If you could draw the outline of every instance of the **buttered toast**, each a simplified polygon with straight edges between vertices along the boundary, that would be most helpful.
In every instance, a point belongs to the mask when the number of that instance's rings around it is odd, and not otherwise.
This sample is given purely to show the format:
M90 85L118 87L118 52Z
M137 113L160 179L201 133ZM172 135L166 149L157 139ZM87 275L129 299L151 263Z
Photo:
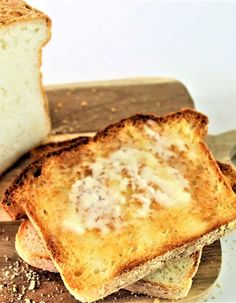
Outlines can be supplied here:
M199 250L191 255L174 259L167 262L164 267L158 270L154 273L133 284L125 287L134 292L142 293L161 298L165 298L171 300L176 300L185 297L190 289L192 283L192 279L196 273L200 259L201 253ZM46 249L40 239L37 233L28 219L25 219L20 226L16 236L16 249L20 257L26 262L31 265L48 271L57 272L57 271ZM218 162L218 165L223 173L225 178L227 179L233 188L236 183L236 170L229 164ZM52 149L52 146L49 146L48 151ZM42 150L46 151L46 145Z
M203 137L207 130L207 117L192 110L184 110L179 112L160 117L152 115L137 115L110 126L87 141L43 158L26 169L6 193L4 203L14 201L22 205L45 245L68 290L80 301L94 301L142 278L158 269L166 261L181 254L190 254L235 228L236 210L236 199L235 195L203 141Z
M131 285L124 287L133 292L142 293L160 298L164 298L172 300L176 300L185 297L188 293L192 284L192 279L197 271L201 256L201 251L198 251L189 256L181 257L171 260L160 269L154 273ZM24 261L32 266L51 272L58 272L46 249L40 239L37 233L28 219L25 219L21 224L17 233L15 246L18 254Z

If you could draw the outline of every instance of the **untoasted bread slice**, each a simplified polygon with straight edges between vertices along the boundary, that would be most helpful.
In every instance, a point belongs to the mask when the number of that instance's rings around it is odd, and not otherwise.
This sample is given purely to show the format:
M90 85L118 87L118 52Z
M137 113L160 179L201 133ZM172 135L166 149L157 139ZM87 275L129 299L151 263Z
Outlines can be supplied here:
M193 278L197 270L201 255L201 251L197 251L190 256L181 257L170 261L161 269L137 282L125 287L132 292L142 293L161 298L165 298L171 300L176 300L185 297L188 293L191 287ZM32 266L40 268L47 271L57 272L57 270L47 251L29 220L25 219L20 226L16 236L16 249L20 257L26 262ZM229 164L218 162L218 165L221 169L226 179L228 180L232 187L236 184L236 170ZM51 149L50 145L49 149Z
M163 262L183 254L190 254L231 231L236 225L236 197L229 184L225 179L211 154L202 140L206 132L207 117L192 110L185 110L161 117L152 115L137 115L110 126L86 142L48 156L28 167L5 194L4 201L20 203L46 246L68 290L80 301L94 301L143 278L158 269Z
M193 253L189 256L182 256L169 261L166 265L156 271L133 284L126 286L126 289L131 291L135 293L145 294L151 296L163 299L174 300L178 300L183 298L187 296L191 288L192 284L192 280L196 273L198 269L201 257L201 250Z
M176 300L185 297L188 293L191 287L193 278L197 270L201 256L201 251L198 251L189 256L180 257L170 261L154 273L131 285L125 287L126 289L136 293L142 293L160 298L164 298L172 300ZM28 219L25 219L20 226L16 236L16 241L15 245L18 254L24 261L32 266L51 272L58 272L46 249L40 239L37 233Z
M42 58L42 47L49 41L51 34L51 22L48 16L20 0L1 0L0 3L0 175L25 153L42 142L49 135L51 128L51 124L48 109L48 103L46 95L42 85L42 77L40 69Z

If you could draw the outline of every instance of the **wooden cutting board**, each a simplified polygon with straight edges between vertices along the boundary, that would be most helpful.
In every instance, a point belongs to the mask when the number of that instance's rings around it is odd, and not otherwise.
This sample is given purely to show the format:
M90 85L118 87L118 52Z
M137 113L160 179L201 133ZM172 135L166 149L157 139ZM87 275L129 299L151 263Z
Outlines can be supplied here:
M66 85L52 86L47 88L47 93L49 98L50 112L52 119L53 135L69 133L82 133L100 130L107 125L130 115L140 112L148 113L152 112L161 115L171 111L176 111L183 107L194 107L193 101L185 87L176 80L161 78L152 78L150 79L138 79ZM13 264L18 258L14 248L14 237L20 222L0 222L0 297L0 302L17 302L18 292L11 294L12 285L16 285L19 292L23 286L28 288L29 282L24 271L25 265L21 264L16 271L20 272L22 267L23 273L16 275L12 280L11 273L14 268ZM221 264L221 249L220 242L218 241L213 244L204 248L202 260L199 270L194 280L192 288L188 296L180 302L196 302L201 300L207 295L217 279ZM43 301L48 303L61 301L69 303L76 302L68 293L61 282L59 275L36 271L39 278L41 286L35 290L27 290L24 299L29 298L38 302ZM236 140L236 130L220 136L208 136L207 141L217 158L227 160L233 157ZM126 291L121 291L107 298L104 302L154 302L154 298L132 295ZM18 174L20 169L27 161L27 154L0 178L0 197L13 178ZM5 218L0 213L0 220ZM1 285L10 285L10 287L5 287ZM55 136L49 139L55 140Z

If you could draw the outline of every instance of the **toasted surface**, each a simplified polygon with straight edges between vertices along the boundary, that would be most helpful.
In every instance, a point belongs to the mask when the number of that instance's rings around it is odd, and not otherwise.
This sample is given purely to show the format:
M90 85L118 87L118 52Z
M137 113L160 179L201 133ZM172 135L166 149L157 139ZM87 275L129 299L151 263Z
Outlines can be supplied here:
M206 132L207 117L192 110L185 110L162 117L152 115L137 115L110 126L87 142L49 156L28 167L5 194L4 202L16 201L21 204L46 246L66 286L75 297L82 301L94 301L138 280L158 269L163 262L181 254L190 254L235 228L236 210L236 197L229 184L224 178L218 166L202 140ZM120 180L128 181L123 183L120 189Z
M67 140L58 142L53 142L38 146L31 150L29 154L28 155L29 161L28 159L28 164L37 161L42 157L47 157L47 156L50 152L57 153L58 150L64 149L69 147L70 149L75 143L75 145L79 144L88 140L88 137L79 136L78 137L71 140ZM2 204L4 211L9 215L12 220L18 220L26 217L25 211L21 205L16 201L12 201L8 206L8 200L4 200L6 201Z
M191 288L192 280L197 270L202 252L198 251L189 256L182 257L171 260L161 269L137 282L125 287L129 290L138 293L142 293L153 296L172 300L176 300L185 297ZM26 262L32 266L40 268L47 271L57 272L52 260L51 260L47 250L44 246L37 233L28 219L25 219L20 226L16 236L16 249L20 257ZM233 187L236 182L236 170L232 165L219 162L217 163L226 178ZM47 146L48 146L47 151L51 151L55 147L54 143L52 146L51 144L42 147L45 152ZM65 141L67 147L68 141ZM42 151L42 148L37 149ZM151 276L151 279L147 278Z
M51 33L50 28L50 19L44 14L32 8L22 1L15 0L3 1L0 4L0 77L1 81L0 86L0 136L1 140L0 149L0 175L16 161L21 156L32 148L40 144L46 138L50 131L50 121L48 113L48 108L47 99L42 86L41 74L40 70L42 53L42 48L50 38Z
M236 193L236 167L231 164L227 163L223 163L218 161L218 165L224 176L226 177L234 192Z
M33 163L33 162L46 155L52 152L58 151L66 148L70 148L74 145L80 144L81 140L83 141L88 139L88 137L73 135L76 136L72 139L63 139L63 135L60 136L60 141L55 141L45 144L38 146L30 151L29 157L29 161ZM235 193L236 191L236 170L233 165L228 163L224 163L217 161L217 163L225 177L226 177ZM11 201L11 204L6 206L4 202L2 204L5 209L7 213L11 218L12 220L16 220L21 219L26 217L25 211L19 204L14 201ZM69 135L65 135L66 138Z
M152 274L133 284L125 287L126 289L136 293L142 293L160 298L164 298L174 300L185 297L190 289L192 283L192 279L196 272L201 258L201 251L197 251L191 255L177 258L166 263L163 267ZM50 258L47 250L44 246L37 233L28 219L25 219L21 224L17 233L15 245L17 252L24 261L32 266L51 272L57 272L53 262Z

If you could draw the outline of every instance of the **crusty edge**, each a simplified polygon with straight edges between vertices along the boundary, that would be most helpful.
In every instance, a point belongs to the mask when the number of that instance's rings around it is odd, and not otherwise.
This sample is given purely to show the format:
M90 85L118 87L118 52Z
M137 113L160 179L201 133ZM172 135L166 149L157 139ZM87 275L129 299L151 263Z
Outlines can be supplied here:
M48 26L51 26L51 21L49 17L44 13L39 10L34 8L26 3L25 1L19 0L13 0L7 1L3 0L1 1L0 2L0 27L4 27L11 24L19 22L29 21L30 20L45 19Z
M23 247L22 246L22 234L24 234L26 226L27 226L28 220L26 219L20 225L16 235L15 242L15 247L18 254L22 259L30 265L34 267L43 269L52 272L57 272L57 271L49 255L43 257L39 256L36 252L34 255L29 256L28 251Z
M198 269L201 258L202 253L202 249L194 253L191 257L194 259L194 263L191 269L188 273L188 277L185 278L179 286L174 286L168 285L168 288L165 284L159 283L153 283L149 281L146 281L142 279L138 281L137 282L127 286L124 288L134 293L138 293L170 300L176 300L184 298L188 293L191 287L192 283L192 279L195 275ZM172 260L169 262L173 262Z
M44 162L48 158L55 156L59 156L65 152L69 152L74 149L79 150L83 144L85 144L105 138L109 135L115 132L124 126L126 122L130 122L134 124L147 121L149 120L153 120L159 124L165 122L172 121L172 119L176 120L184 118L192 124L194 119L195 125L195 131L198 136L202 137L207 133L207 128L208 118L204 115L192 109L185 108L180 111L174 113L170 113L164 116L157 116L153 114L138 114L122 120L120 122L110 125L103 130L99 132L93 137L86 137L86 140L77 141L73 144L64 148L49 153L34 162L22 170L20 174L6 190L1 201L3 208L8 212L7 208L13 203L12 194L18 187L23 185L25 179L27 179L29 173L33 173L35 171L40 170ZM14 214L8 213L15 219L19 219L25 216L25 214L19 213L15 217Z
M59 148L61 143L60 142L56 143L50 144L50 149L53 144L54 148L58 148L58 149L48 152L44 150L43 154L34 161L25 167L20 173L13 181L11 185L5 190L2 200L0 201L0 205L2 205L3 209L7 212L12 219L13 220L18 220L26 217L26 214L24 210L21 205L13 200L9 200L10 196L11 198L11 193L19 186L23 184L24 183L22 183L28 172L32 170L37 170L37 169L45 159L58 155L63 151L71 150L74 147L79 146L88 142L89 137L79 137L72 140L73 141L71 145L65 147ZM37 151L33 150L33 157ZM63 143L67 145L67 141Z
M137 281L137 282L125 287L125 289L126 289L133 293L138 294L142 294L162 299L174 300L178 300L183 298L187 296L188 293L191 288L192 283L192 279L190 277L183 286L178 288L168 287L170 286L166 287L164 285L160 284L156 284L154 285L150 282L142 280Z
M217 161L217 163L222 173L227 176L227 178L234 192L236 193L236 167L229 163L225 163Z
M41 71L42 55L42 50L43 46L47 44L51 37L51 19L47 15L40 11L32 7L25 2L20 0L16 0L6 1L2 0L4 1L0 1L0 28L5 28L14 25L15 23L19 23L31 21L44 20L47 27L47 36L40 46L38 48L38 57L39 87L41 91L42 99L42 105L44 109L45 120L47 125L46 128L46 132L45 137L48 136L51 130L51 122L49 112L48 100L42 84L42 75ZM3 168L4 171L12 165L12 162L8 161ZM16 157L15 161L16 160L20 157Z
M31 222L38 233L42 241L47 248L50 256L53 261L55 266L60 273L63 281L66 287L73 296L78 300L82 302L92 302L96 300L101 299L137 281L154 272L163 266L163 262L166 262L174 258L182 256L188 256L196 251L201 250L206 245L208 245L222 237L228 234L236 228L236 220L234 220L211 231L192 241L182 245L167 252L160 256L155 257L129 270L125 271L119 275L113 278L111 282L104 283L104 285L100 287L100 289L94 291L90 290L89 294L81 295L74 289L69 286L64 275L60 271L61 269L54 259L53 253L50 248L50 243L46 240L42 231L44 228L37 222L37 218L31 214L31 212L26 209L26 212Z
M126 286L125 289L135 293L140 293L148 295L172 300L176 300L182 298L187 295L192 283L192 278L195 274L198 268L201 256L201 251L197 251L191 256L194 260L194 263L188 272L183 282L178 287L169 285L168 288L165 284L159 283L153 283L143 280L141 280L133 284ZM45 258L36 253L32 255L31 253L29 256L28 252L24 246L22 240L22 235L24 235L26 227L30 220L25 219L21 224L16 235L15 247L18 254L23 260L32 266L48 271L53 272L57 272L57 271L49 255L45 255ZM167 266L167 264L163 262L163 266Z

